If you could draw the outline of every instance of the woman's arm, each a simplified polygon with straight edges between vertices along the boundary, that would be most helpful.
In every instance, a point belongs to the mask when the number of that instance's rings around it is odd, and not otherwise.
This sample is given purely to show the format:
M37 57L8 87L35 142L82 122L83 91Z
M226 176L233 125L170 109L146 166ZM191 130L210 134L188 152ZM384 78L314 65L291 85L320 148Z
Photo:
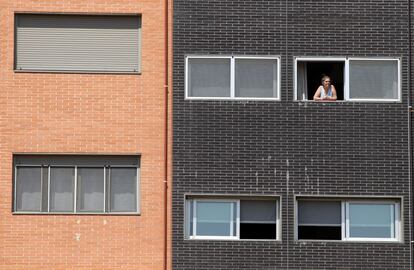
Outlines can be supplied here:
M316 91L313 97L313 100L322 100L321 96L320 98L321 94L321 85Z
M328 99L333 100L337 100L337 93L335 88L332 84L331 86L332 93L332 97L328 97Z

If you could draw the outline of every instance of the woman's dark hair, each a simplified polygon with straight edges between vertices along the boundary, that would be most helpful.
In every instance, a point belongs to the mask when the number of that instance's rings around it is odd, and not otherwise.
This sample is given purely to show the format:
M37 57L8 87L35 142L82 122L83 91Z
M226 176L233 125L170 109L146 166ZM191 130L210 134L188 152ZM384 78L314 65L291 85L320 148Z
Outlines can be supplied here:
M324 74L322 74L321 84L323 85L323 82L327 79L332 79L330 77Z

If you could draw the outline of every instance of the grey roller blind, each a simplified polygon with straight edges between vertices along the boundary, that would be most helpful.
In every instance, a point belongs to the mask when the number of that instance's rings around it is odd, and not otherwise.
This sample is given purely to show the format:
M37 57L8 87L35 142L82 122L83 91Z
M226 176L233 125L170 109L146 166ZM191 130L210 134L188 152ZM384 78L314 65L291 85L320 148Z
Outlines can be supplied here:
M240 201L240 219L242 223L276 223L276 201Z
M341 202L337 201L298 201L298 221L299 225L341 225Z
M100 16L78 15L52 15L18 14L16 18L16 61L15 66L16 70L49 71L112 72L140 72L140 38L141 20L139 16Z
M137 211L137 172L137 168L111 168L110 179L110 201L111 199L110 210L112 212L133 212Z
M75 169L68 167L54 167L50 169L50 212L60 212L58 211L66 212L72 212L74 205L73 201L74 199L74 183Z
M42 187L41 180L41 166L37 167L17 167L16 174L16 205L16 211L41 211L41 191Z

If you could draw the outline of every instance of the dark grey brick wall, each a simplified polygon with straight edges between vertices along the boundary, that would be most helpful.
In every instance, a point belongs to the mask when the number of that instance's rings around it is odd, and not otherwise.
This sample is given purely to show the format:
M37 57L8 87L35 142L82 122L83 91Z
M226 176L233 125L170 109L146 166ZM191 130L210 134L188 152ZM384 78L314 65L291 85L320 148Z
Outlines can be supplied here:
M409 51L408 0L290 0L286 1L252 0L174 0L174 69L173 222L173 269L398 269L409 269L410 263L409 201L408 116L407 112ZM404 243L299 242L294 240L294 195L310 195L403 196ZM293 56L359 56L402 57L402 103L337 102L332 104L293 102ZM264 194L273 194L282 196L282 241L196 241L184 240L183 201L185 193ZM184 101L184 58L186 54L280 55L282 61L281 102L259 101Z

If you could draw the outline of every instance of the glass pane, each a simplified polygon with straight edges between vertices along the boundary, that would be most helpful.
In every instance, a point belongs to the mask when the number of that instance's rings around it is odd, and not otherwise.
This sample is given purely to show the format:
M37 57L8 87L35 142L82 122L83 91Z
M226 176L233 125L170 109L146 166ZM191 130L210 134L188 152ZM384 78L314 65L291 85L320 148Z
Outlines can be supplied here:
M350 237L377 238L393 238L393 233L392 229L394 221L391 214L392 214L393 205L387 204L361 204L353 203L349 205L349 227Z
M74 181L75 169L72 167L50 167L50 211L58 212L56 211L73 212L74 210Z
M110 172L110 211L115 212L137 212L137 168L111 168Z
M357 98L378 99L398 99L398 61L364 60L352 60L349 62L350 90L350 98L359 99Z
M303 224L310 225L341 225L341 202L335 201L298 201L298 221L299 225Z
M16 178L17 181L16 186L16 205L17 211L41 211L41 167L17 167Z
M277 97L277 60L271 59L235 59L235 97Z
M231 208L232 203L228 202L204 202L198 201L196 205L197 220L196 229L196 234L199 236L230 236L230 229L231 219L233 219ZM235 235L235 231L233 234Z
M188 61L188 93L190 97L230 97L230 59L222 59L218 58L212 59L199 59L189 58Z
M100 168L78 168L77 176L78 178L78 185L77 183L78 190L77 197L78 201L77 203L78 211L96 211L103 212L104 208L104 167Z
M251 201L247 200L240 202L240 222L247 223L276 223L276 201Z

